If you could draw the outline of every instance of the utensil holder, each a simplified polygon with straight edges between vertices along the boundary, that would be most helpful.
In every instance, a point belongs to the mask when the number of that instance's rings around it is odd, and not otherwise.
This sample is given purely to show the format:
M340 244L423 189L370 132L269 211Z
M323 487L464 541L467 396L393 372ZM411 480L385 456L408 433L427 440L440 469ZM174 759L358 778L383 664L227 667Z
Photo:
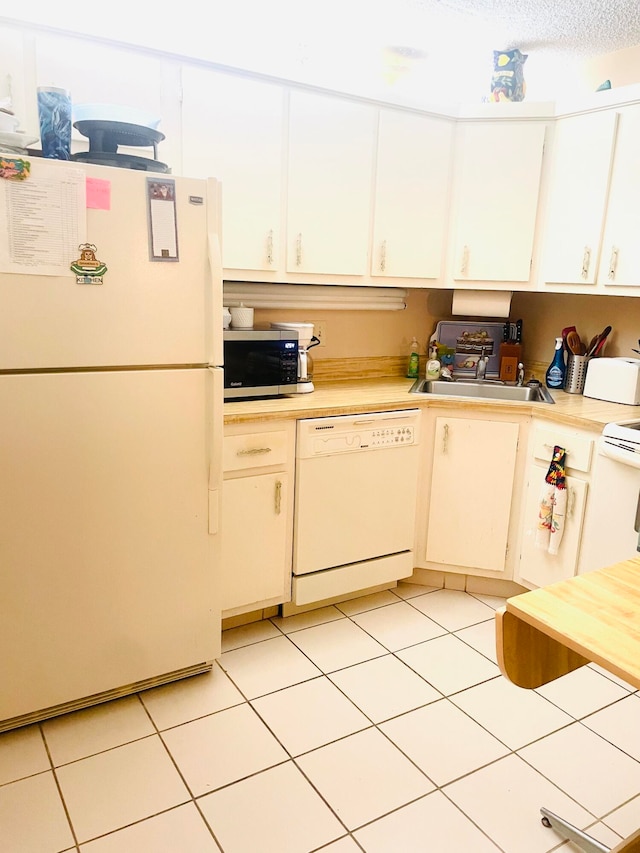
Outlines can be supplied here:
M564 390L573 394L583 394L587 369L589 358L585 355L581 355L569 354L567 364L565 379Z

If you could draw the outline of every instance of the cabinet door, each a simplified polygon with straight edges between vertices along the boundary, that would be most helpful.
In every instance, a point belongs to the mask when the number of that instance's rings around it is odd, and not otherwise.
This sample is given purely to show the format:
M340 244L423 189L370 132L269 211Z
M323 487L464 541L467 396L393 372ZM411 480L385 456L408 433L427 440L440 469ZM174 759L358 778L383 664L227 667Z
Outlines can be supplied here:
M287 272L364 275L367 271L374 136L376 111L372 106L344 99L293 90L290 96L288 208L287 227Z
M216 72L202 68L184 66L183 74L183 169L186 174L198 177L214 176L222 181L222 241L223 263L224 268L255 270L273 270L278 269L281 233L281 209L284 90L279 86Z
M524 525L518 574L520 582L529 587L540 587L572 577L576 572L585 507L587 487L587 483L583 480L570 476L566 477L567 493L567 505L564 531L558 554L552 555L536 545L537 520L542 488L549 466L534 464L530 466L524 509Z
M640 286L640 180L640 160L638 153L640 146L640 106L632 106L623 111L619 118L614 160L598 278L599 283L606 285Z
M519 427L516 423L440 417L436 421L432 479L430 493L426 555L427 562L482 569L499 573L504 571L506 554Z
M2 75L0 79L0 101L10 98L9 106L19 121L18 130L25 132L30 144L33 137L39 135L36 92L28 85L35 80L34 60L32 54L27 48L28 36L14 26L0 26L0 56L2 56Z
M545 132L545 125L541 122L514 123L495 122L459 125L455 159L456 184L453 227L452 277L457 280L529 281L538 202Z
M279 472L226 480L223 485L222 525L222 609L227 610L261 603L271 599L288 600L290 596L291 558L288 514L287 510L289 481L287 473Z
M553 162L546 218L542 262L544 281L592 286L595 282L617 120L617 113L607 111L562 119L556 124L553 148Z
M374 222L371 270L372 275L424 278L436 278L440 276L447 221L450 171L453 137L453 123L416 114L382 109L379 116Z

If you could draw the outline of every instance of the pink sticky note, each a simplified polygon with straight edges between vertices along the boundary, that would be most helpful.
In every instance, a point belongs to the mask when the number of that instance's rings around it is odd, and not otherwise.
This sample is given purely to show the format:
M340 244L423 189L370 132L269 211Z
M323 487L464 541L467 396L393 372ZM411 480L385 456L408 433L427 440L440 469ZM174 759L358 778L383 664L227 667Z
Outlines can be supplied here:
M111 183L109 180L86 177L86 204L87 208L106 210L110 210L110 197Z

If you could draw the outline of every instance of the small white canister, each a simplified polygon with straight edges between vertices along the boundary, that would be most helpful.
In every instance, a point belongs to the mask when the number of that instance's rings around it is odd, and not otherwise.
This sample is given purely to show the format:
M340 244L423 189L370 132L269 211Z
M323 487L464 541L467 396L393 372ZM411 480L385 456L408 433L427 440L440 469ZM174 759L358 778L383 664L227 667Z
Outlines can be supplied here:
M230 308L231 318L231 326L235 329L249 329L253 328L254 320L254 309L240 304L240 306Z
M230 326L231 322L231 313L228 307L224 306L222 310L223 328L224 330L228 330Z

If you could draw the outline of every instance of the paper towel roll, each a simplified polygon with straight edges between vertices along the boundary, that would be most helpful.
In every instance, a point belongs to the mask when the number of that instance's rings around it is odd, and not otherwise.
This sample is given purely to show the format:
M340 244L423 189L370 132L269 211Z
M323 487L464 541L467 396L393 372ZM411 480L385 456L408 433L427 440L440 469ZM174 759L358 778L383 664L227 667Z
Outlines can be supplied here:
M452 315L458 315L484 317L507 318L509 314L512 295L511 291L454 290L452 304Z

